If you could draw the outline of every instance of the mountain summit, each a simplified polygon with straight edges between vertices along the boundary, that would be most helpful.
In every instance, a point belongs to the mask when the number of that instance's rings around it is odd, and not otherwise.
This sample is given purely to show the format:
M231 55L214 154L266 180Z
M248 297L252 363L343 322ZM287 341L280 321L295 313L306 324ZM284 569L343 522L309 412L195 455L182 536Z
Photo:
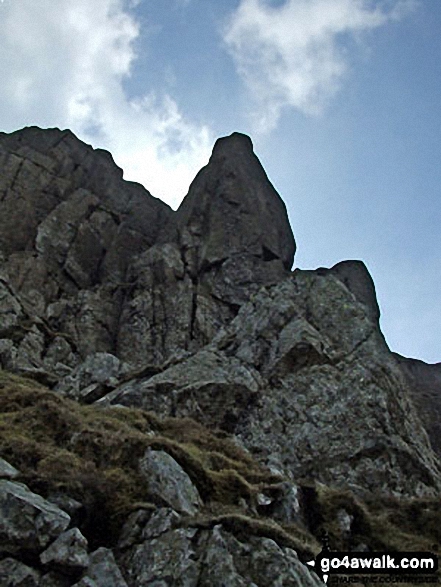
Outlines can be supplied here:
M124 181L110 154L86 145L68 131L32 127L0 136L0 457L0 543L0 585L19 585L22 576L32 585L62 587L172 585L319 585L317 577L299 562L318 554L323 531L337 550L423 550L437 543L441 467L440 462L440 365L427 365L391 353L382 336L374 284L362 261L344 261L329 269L291 270L296 247L285 206L254 153L251 139L237 132L216 142L209 163L198 173L176 213L137 183Z

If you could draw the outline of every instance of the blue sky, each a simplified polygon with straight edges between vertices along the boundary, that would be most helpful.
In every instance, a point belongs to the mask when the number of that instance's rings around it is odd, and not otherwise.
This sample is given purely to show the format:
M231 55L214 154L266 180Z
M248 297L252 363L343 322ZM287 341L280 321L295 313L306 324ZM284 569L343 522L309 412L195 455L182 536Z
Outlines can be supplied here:
M294 265L303 269L330 266L344 259L362 259L374 278L382 314L381 327L392 350L430 362L441 362L441 260L440 245L441 205L441 3L437 0L110 0L3 0L0 4L0 130L9 132L30 124L71 128L82 140L111 151L127 178L135 180L176 208L197 171L207 162L215 138L238 130L249 134L267 173L287 205L298 248Z

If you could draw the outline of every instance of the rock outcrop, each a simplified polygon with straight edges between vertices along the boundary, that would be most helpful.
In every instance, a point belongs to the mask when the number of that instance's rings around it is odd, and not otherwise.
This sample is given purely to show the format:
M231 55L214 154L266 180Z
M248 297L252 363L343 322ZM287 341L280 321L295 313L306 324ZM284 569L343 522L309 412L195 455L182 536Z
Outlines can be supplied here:
M279 284L263 289L241 308L236 318L201 350L158 374L131 380L106 395L99 402L141 407L165 416L195 417L209 427L218 427L235 435L266 464L296 478L312 478L358 491L373 490L406 495L424 495L438 492L441 487L440 469L408 391L405 378L388 349L372 315L371 305L361 304L337 277L334 268L328 271L295 271Z
M291 271L296 247L285 207L253 151L251 139L238 133L218 140L208 163L197 175L177 213L148 193L141 185L124 181L110 154L85 145L69 131L30 127L0 138L0 585L34 585L42 587L102 587L250 585L319 585L319 578L303 563L320 551L320 537L327 533L336 549L430 549L439 542L441 391L440 367L401 357L389 351L379 327L379 309L372 280L362 261L343 261L333 267Z
M110 352L137 368L149 364L160 364L183 351L193 351L208 343L216 332L236 315L239 308L261 286L279 281L291 268L295 247L284 204L267 179L247 136L235 134L217 142L210 163L200 172L178 212L174 216L170 209L137 184L124 181L109 153L87 147L68 131L28 128L9 135L0 135L0 164L2 168L0 212L0 317L0 356L4 367L53 383L94 352Z
M404 373L410 392L412 400L418 412L422 422L428 434L433 449L440 458L441 456L441 363L432 364L428 364L420 360L403 357L395 353L393 353L401 369Z
M140 185L123 181L122 172L114 163L109 153L88 147L68 131L28 128L12 134L0 136L0 166L2 170L0 182L0 289L0 353L4 367L52 381L67 373L90 353L112 351L125 289L125 274L133 256L153 245L162 226L173 213L166 205L151 196Z
M132 266L128 278L133 287L125 298L117 344L117 352L120 357L141 366L147 363L160 364L183 351L194 351L208 343L220 328L228 324L240 308L261 286L276 283L287 275L293 263L295 244L288 220L285 206L269 181L253 150L251 140L246 136L235 133L229 137L217 140L210 162L196 177L174 218L163 230L158 244L139 256Z

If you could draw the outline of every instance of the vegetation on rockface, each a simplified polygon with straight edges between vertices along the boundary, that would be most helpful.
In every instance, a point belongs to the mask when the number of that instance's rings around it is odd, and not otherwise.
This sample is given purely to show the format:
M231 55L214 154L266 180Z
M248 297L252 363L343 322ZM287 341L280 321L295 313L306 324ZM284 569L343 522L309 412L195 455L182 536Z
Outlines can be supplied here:
M149 508L151 497L146 493L145 482L139 472L139 460L147 448L166 451L182 466L198 489L205 506L202 513L205 517L220 514L253 511L257 494L278 483L282 480L264 469L243 450L223 434L216 435L191 419L170 418L161 420L151 413L123 407L104 408L80 405L61 396L32 381L0 371L0 455L21 472L21 478L30 488L46 497L55 492L61 492L79 500L85 506L84 518L80 524L82 530L92 544L111 544L116 541L122 524L130 511L143 507ZM268 530L275 533L274 524Z
M328 535L330 543L335 550L350 550L363 545L374 551L430 551L441 554L441 504L439 498L422 498L404 499L373 495L363 501L348 490L335 489L319 484L312 489L312 497L309 501L309 505L315 512L315 519L310 528L317 536L324 532ZM346 512L352 519L350 532L344 532L339 521L340 512Z
M303 500L304 526L290 525L283 526L258 511L257 496L261 493L276 495L282 479L270 473L223 433L215 434L191 419L168 418L161 420L152 413L130 408L83 406L62 397L33 381L18 377L0 370L0 455L21 472L20 480L45 497L55 493L63 493L80 501L84 506L78 524L93 546L110 545L115 543L129 512L140 508L151 509L156 507L145 488L145 483L139 472L139 460L148 447L166 451L182 466L198 489L205 505L195 519L186 522L201 527L209 527L220 523L236 534L266 536L285 546L290 546L306 557L320 550L318 538L326 531L333 549L353 549L362 545L372 550L426 550L439 551L441 540L441 512L439 500L431 499L402 500L378 498L363 502L351 493L312 483L299 484ZM352 519L350 531L345 531L339 521L341 512L346 512Z

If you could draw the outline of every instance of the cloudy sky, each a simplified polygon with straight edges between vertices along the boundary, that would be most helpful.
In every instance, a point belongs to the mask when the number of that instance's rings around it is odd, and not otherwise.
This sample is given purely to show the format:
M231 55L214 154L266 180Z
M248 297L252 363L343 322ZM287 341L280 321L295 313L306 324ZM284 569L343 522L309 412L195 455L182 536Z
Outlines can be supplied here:
M294 265L301 268L329 267L343 259L362 259L374 278L382 314L382 329L392 350L430 362L441 362L441 259L440 240L441 210L441 0L92 0L0 0L0 130L9 132L27 125L70 128L86 142L110 150L129 179L141 182L153 194L177 208L197 170L207 162L215 138L238 130L249 134L268 175L287 204L298 248Z

